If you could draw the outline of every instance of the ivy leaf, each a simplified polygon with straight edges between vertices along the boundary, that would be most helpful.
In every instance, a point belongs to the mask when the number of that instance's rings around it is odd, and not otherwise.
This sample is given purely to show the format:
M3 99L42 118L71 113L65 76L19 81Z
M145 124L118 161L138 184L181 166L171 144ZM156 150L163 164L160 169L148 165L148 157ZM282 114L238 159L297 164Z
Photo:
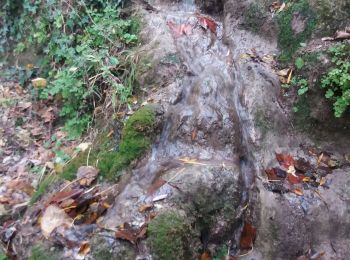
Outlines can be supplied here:
M308 87L303 87L298 89L298 94L299 96L303 95L308 91Z
M334 93L332 89L328 89L325 95L325 97L329 99L330 98L334 96Z
M302 58L300 57L298 57L295 62L295 65L298 70L302 69L303 68L305 64Z

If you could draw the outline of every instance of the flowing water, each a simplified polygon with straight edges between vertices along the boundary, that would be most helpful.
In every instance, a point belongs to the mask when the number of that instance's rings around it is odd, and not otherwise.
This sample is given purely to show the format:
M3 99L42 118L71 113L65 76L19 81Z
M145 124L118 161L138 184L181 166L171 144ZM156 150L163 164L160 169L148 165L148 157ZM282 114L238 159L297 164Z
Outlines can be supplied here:
M166 104L163 127L158 141L153 145L151 154L148 159L133 170L132 175L119 193L113 208L107 214L105 224L112 227L125 222L137 223L142 221L142 216L138 215L137 208L141 205L151 201L159 195L171 196L173 187L165 185L154 194L150 195L146 192L152 184L163 175L182 167L184 158L194 161L197 167L192 171L201 172L201 166L228 167L238 181L236 185L240 195L239 201L235 206L238 212L236 218L241 218L242 208L248 205L250 188L254 183L254 174L258 167L254 164L255 160L253 152L256 135L250 113L247 109L247 104L243 92L247 86L244 77L254 69L245 67L245 72L241 74L240 67L236 62L241 52L249 47L254 39L247 35L235 37L239 41L230 45L224 44L225 36L221 16L215 17L218 24L218 31L216 35L198 25L197 19L194 13L197 9L193 0L189 0L176 4L161 4L157 6L160 10L158 14L152 14L164 22L160 26L171 20L177 24L189 24L195 27L191 35L172 38L173 44L186 72L184 77L175 80L174 85L178 94L174 100ZM264 71L258 71L255 81L259 82ZM233 232L232 237L234 242L233 249L237 244L237 234ZM235 227L235 232L240 232L241 227ZM178 178L178 170L174 174Z

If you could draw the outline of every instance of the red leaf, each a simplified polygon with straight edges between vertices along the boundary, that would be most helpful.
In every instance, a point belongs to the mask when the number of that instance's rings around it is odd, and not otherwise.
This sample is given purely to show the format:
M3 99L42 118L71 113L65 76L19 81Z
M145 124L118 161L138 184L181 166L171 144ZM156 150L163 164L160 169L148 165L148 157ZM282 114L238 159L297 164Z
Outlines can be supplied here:
M241 235L240 244L240 249L243 250L247 250L251 249L254 242L255 242L256 236L256 228L252 225L246 222L244 225L243 230Z
M293 174L289 173L288 173L287 177L288 181L292 184L297 184L302 182L305 176L304 175L300 175L294 176Z
M206 16L198 15L197 14L197 18L201 26L205 28L206 29L208 28L209 30L215 34L216 34L217 30L217 24L213 19Z
M280 165L286 169L290 168L288 167L290 166L294 166L295 162L292 156L288 154L280 154L276 153L276 158Z

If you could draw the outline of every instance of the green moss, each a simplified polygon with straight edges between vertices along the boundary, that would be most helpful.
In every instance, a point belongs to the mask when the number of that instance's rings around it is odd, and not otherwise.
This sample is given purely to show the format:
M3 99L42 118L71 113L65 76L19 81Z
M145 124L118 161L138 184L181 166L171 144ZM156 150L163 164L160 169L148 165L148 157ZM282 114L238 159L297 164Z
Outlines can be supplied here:
M279 28L278 39L278 45L281 50L281 54L279 58L280 62L288 62L293 56L300 46L300 44L306 42L310 38L313 31L316 25L316 16L310 7L306 0L301 0L295 3L289 3L289 8L282 12L278 13L276 17ZM292 28L293 17L296 12L306 19L306 25L304 30L299 33L295 33Z
M244 17L242 28L250 30L256 33L260 32L261 27L262 27L266 17L264 10L264 7L260 4L255 3L251 3L245 10L243 15L243 19Z
M130 163L144 153L150 146L154 134L155 112L155 107L148 105L141 108L137 111L127 120L123 129L118 151L114 151L112 144L106 133L103 133L94 144L90 152L86 151L80 154L67 165L61 175L64 179L73 180L79 167L86 164L88 154L89 156L89 165L97 166L100 171L101 176L114 180L120 176L120 171L127 167Z
M106 260L113 259L113 254L110 252L111 251L105 248L100 248L102 249L99 249L94 252L93 253L93 259L96 260Z
M54 260L58 260L59 258L55 253L45 249L42 246L38 245L34 245L31 251L31 255L29 258L29 260L48 260L46 259Z
M0 253L0 260L7 260L8 258L4 253Z
M189 242L191 230L185 219L185 218L174 212L170 211L162 214L157 217L149 224L148 231L148 241L151 247L153 255L154 253L157 259L177 260L178 259L191 259L190 254Z

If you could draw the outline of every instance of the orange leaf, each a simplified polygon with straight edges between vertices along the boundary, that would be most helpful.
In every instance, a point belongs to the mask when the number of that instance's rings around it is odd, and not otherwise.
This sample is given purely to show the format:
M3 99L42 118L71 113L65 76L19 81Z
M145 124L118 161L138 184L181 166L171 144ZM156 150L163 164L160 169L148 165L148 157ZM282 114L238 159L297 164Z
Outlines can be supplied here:
M201 258L201 260L211 260L211 258L212 260L211 255L209 251L204 251L206 252L202 253Z
M241 235L240 244L240 249L244 250L248 250L252 248L253 243L255 242L256 236L256 228L252 225L246 222L244 225L243 230Z
M287 169L291 166L294 166L295 162L292 156L288 154L280 154L276 153L276 158L280 165L284 167L286 169Z
M293 191L296 195L301 196L303 196L304 193L302 189L298 188L295 188Z

